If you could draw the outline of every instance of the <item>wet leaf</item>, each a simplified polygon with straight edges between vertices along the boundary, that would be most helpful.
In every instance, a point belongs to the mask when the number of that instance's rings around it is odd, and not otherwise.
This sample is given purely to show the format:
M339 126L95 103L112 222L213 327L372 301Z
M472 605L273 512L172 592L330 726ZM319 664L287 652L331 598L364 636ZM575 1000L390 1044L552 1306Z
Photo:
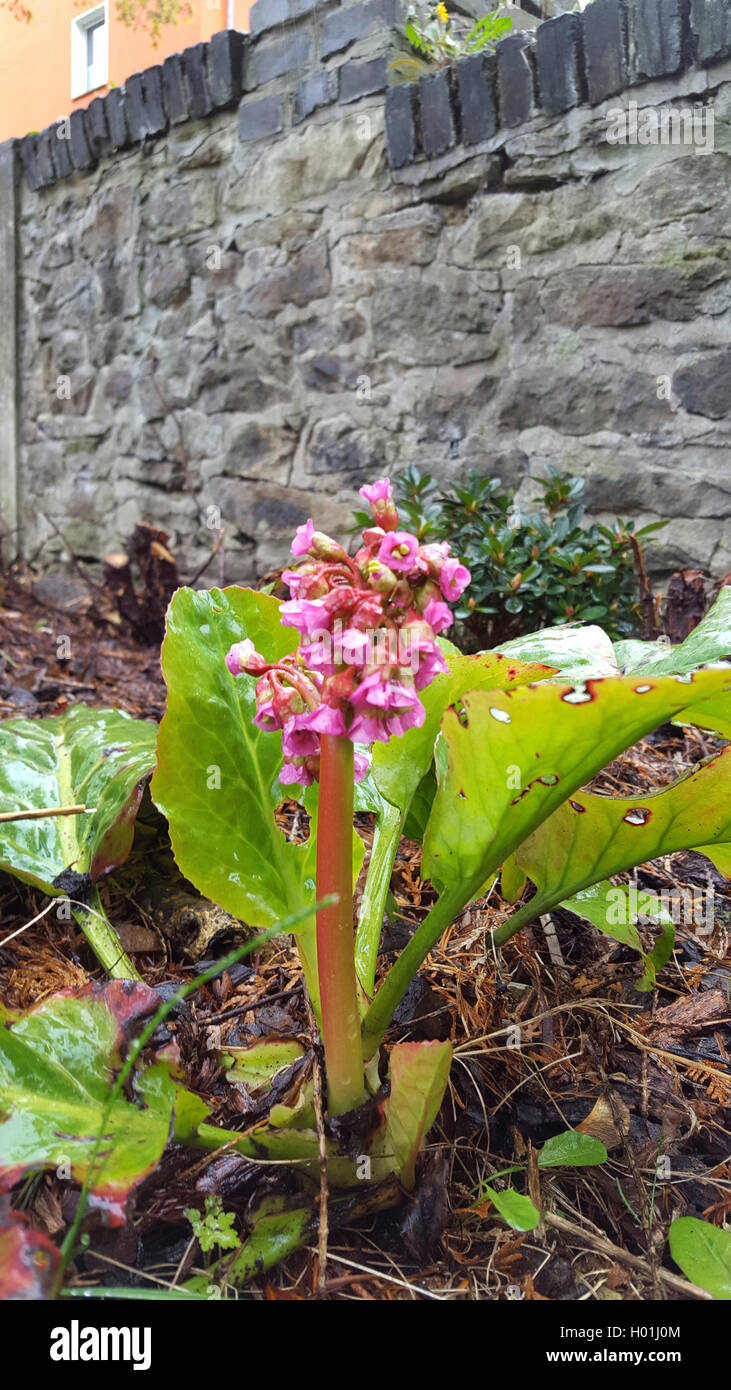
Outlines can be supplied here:
M731 659L731 585L722 587L716 600L705 617L681 644L674 646L664 643L648 644L643 642L644 652L625 650L628 644L621 644L619 656L625 663L630 659L639 657L638 664L629 669L634 670L651 671L653 676L666 673L690 673L705 664Z
M63 892L54 881L67 870L89 875L94 883L126 860L131 847L136 816L147 778L155 765L156 726L116 710L90 709L79 705L62 716L35 721L16 719L0 723L0 812L53 808L82 803L93 809L93 814L11 822L0 824L0 867L48 894Z
M669 1232L670 1251L673 1259L689 1280L712 1294L713 1298L720 1301L731 1301L731 1233L694 1217L681 1217L672 1222Z
M297 633L280 622L280 604L272 596L235 587L207 592L179 589L170 605L162 656L163 673L168 687L168 704L158 737L158 765L151 787L153 798L168 819L174 856L183 873L206 896L253 927L268 928L314 900L316 828L303 846L290 842L276 824L274 812L286 793L277 780L282 763L281 734L260 731L253 722L256 709L255 678L231 676L224 659L232 644L248 637L265 658L274 662L297 647ZM318 1006L314 917L298 929L297 937L312 1001ZM354 834L354 873L358 872L363 854L362 841ZM311 815L317 810L317 788L309 788L304 801Z
M616 755L694 700L711 697L731 682L731 671L696 672L689 684L671 676L639 681L632 676L587 681L585 687L568 687L546 683L505 692L496 690L472 692L445 713L437 756L438 791L425 837L423 871L441 886L477 889L537 827L563 804L562 817L570 813L573 794ZM575 883L542 855L545 875L563 886L558 901L616 870L604 868L600 851L605 839L592 834L586 850L597 862ZM562 865L571 850L571 837L558 837ZM531 873L522 851L517 857L519 866Z
M242 1083L254 1092L268 1085L280 1071L305 1055L305 1048L296 1041L265 1041L246 1048L226 1047L226 1054L233 1059L232 1064L225 1077L229 1082Z
M642 948L633 923L624 921L621 909L627 893L606 883L607 878L662 855L693 848L709 856L721 869L731 855L731 748L657 793L631 798L611 798L578 790L525 840L516 853L517 861L538 888L537 896L531 900L531 915L545 913L561 903L587 917L608 934L638 949ZM638 910L647 913L652 904L648 895L639 895ZM594 883L598 885L594 896L582 892Z
M452 1051L450 1042L431 1041L395 1044L390 1053L390 1070L391 1088L387 1112L387 1137L393 1146L402 1183L409 1189L414 1185L416 1160L425 1137L435 1120L440 1108L446 1087L451 1063Z
M0 1301L41 1300L49 1296L60 1257L58 1250L44 1233L28 1227L20 1216L15 1216L13 1224L0 1229Z
M427 716L420 729L411 729L403 736L375 746L373 760L373 778L382 795L405 814L422 780L431 769L435 744L444 710L468 691L491 689L511 689L542 679L553 672L544 665L506 657L500 653L489 652L468 656L446 652L446 658L450 673L437 676L420 695Z
M618 674L618 666L612 642L602 628L592 625L577 627L566 624L526 634L501 646L503 654L526 661L545 663L557 670L564 679L584 680Z
M103 1114L129 1029L159 1007L157 992L140 983L113 981L103 986L91 985L80 991L64 991L43 1001L39 1006L16 1017L0 1007L0 1191L7 1191L29 1170L48 1168L60 1171L79 1184L84 1180L103 1119ZM92 1182L92 1203L105 1210L111 1225L124 1224L126 1200L133 1189L158 1163L168 1139L178 1087L171 1075L171 1059L161 1058L136 1073L133 1102L120 1095L109 1115Z
M547 1140L539 1150L537 1159L539 1168L592 1166L607 1162L608 1155L604 1144L598 1139L575 1130L568 1130Z

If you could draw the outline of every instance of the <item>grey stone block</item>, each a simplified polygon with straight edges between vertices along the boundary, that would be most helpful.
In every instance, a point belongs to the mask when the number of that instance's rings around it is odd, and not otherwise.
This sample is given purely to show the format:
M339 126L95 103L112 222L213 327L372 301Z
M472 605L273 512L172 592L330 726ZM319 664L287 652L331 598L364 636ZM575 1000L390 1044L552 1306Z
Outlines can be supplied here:
M721 419L731 414L731 349L724 350L705 356L676 372L672 380L672 392L678 397L683 408L690 413L704 416L711 419Z
M596 104L621 91L628 85L626 15L622 0L594 0L583 12L581 16L588 98L590 104Z
M311 77L305 78L299 82L296 90L293 111L293 121L296 125L318 108L329 104L337 98L338 90L338 70L330 72L324 70Z
M69 136L70 132L66 119L50 127L51 134L50 147L52 161L57 178L61 179L69 176L74 172L71 157Z
M690 0L690 25L695 52L698 61L701 65L706 66L731 56L731 6L727 0Z
M419 128L418 84L402 84L387 89L385 115L387 148L391 167L398 169L414 161L417 157L420 149Z
M388 83L388 59L384 56L361 62L347 62L340 70L340 102L344 104L357 100L362 97L384 91Z
M207 66L208 88L214 108L222 108L240 99L243 89L243 69L246 45L245 35L238 30L225 30L214 34L207 46L206 62Z
M579 14L567 13L539 25L536 32L536 53L539 99L541 107L548 115L558 115L581 103L586 97L586 82L584 72L581 20Z
M128 127L132 141L141 141L148 137L164 133L168 124L163 101L162 66L156 66L139 73L134 74L125 82L125 113Z
M446 68L433 74L421 78L419 82L419 101L421 113L422 144L425 155L429 158L439 155L454 147L457 142L457 125L452 103L450 73Z
M251 46L247 58L244 76L244 86L246 91L251 91L268 82L291 71L308 67L313 57L312 35L302 30L289 33L281 39L259 41Z
M402 0L357 0L359 2L336 9L323 19L320 51L323 59L346 48L351 43L372 32L393 27L407 12Z
M631 80L638 81L678 73L683 67L683 43L682 0L642 0L641 4L633 4L628 11L628 31L630 56L629 67Z
M41 180L37 154L38 140L38 135L34 133L24 137L20 143L20 156L27 183L32 191L37 191L43 186Z
M103 98L96 98L91 101L86 109L86 134L92 154L96 159L107 157L111 152L112 148L107 121L105 102Z
M213 111L213 102L208 87L208 75L206 69L206 43L194 43L187 49L183 49L181 56L183 71L185 75L185 89L188 94L188 109L194 120L201 121Z
M76 109L70 115L70 149L72 164L76 170L86 170L94 167L95 161L87 133L86 122L86 112L82 109Z
M536 113L535 72L535 42L527 33L519 33L501 40L496 49L500 119L502 125L512 127L531 119Z
M283 102L281 97L272 96L251 102L244 102L240 105L238 115L238 127L239 139L243 142L251 141L280 132L283 128Z
M40 132L37 139L36 156L38 173L43 187L51 186L57 179L52 157L52 140L55 134L50 127Z
M468 145L475 144L494 135L499 127L496 90L497 60L494 54L476 53L456 63L455 72L461 118L461 140Z
M250 34L256 35L310 13L321 4L323 0L256 0L249 12Z
M177 125L189 120L190 113L182 59L180 52L167 57L162 64L163 72L163 85L165 106L169 121L171 125Z
M124 88L114 88L103 99L105 103L107 121L112 149L117 151L128 147L131 141L131 137L126 114L126 102Z
M181 55L190 115L194 119L201 119L209 115L213 107L208 85L206 65L206 44L200 43L184 49Z

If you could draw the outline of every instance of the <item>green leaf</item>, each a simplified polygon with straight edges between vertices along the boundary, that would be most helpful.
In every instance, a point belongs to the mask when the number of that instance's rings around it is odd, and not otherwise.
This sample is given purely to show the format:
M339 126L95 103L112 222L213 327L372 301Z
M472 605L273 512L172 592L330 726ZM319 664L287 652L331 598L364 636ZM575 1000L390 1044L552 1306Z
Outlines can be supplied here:
M453 1051L449 1042L432 1041L395 1044L390 1053L390 1071L391 1087L387 1111L388 1123L387 1136L395 1151L397 1166L403 1185L410 1189L414 1185L416 1160L424 1138L433 1124L439 1111L447 1084Z
M297 648L297 632L281 624L279 601L255 591L233 587L207 592L179 589L170 606L162 655L163 672L168 688L168 704L158 737L158 764L152 784L152 796L168 820L175 859L185 876L204 894L252 926L267 928L314 900L316 828L311 823L309 840L302 846L289 842L277 825L273 813L285 794L277 778L282 765L281 734L260 731L253 721L256 709L255 678L231 676L224 661L231 644L248 637L268 661L275 661ZM318 1009L314 914L296 934L313 1008ZM354 874L360 869L364 845L354 833ZM304 800L311 815L317 810L317 788L309 788Z
M444 640L440 644L450 672L439 676L420 694L427 715L423 727L411 729L403 736L375 746L371 774L376 790L382 801L376 822L373 845L359 919L355 950L358 978L367 996L373 994L377 954L389 883L400 838L406 829L405 822L417 794L422 790L428 799L417 810L420 837L427 822L433 797L432 768L435 741L445 707L467 690L492 687L510 688L545 676L551 669L506 658L493 652L464 657ZM412 834L414 825L407 827Z
M682 644L674 647L663 644L658 644L662 649L657 658L650 663L653 675L667 673L685 673L693 671L702 665L724 660L731 660L731 586L727 585L720 590L718 597L704 619L689 635Z
M28 1170L69 1168L68 1175L81 1184L87 1174L116 1070L121 1066L121 1051L132 1024L157 1010L160 1001L156 992L144 984L115 980L103 986L91 985L79 991L54 995L20 1017L0 1008L0 1090L0 1191L8 1191ZM132 1189L157 1165L168 1140L176 1097L180 1089L172 1078L170 1061L163 1057L136 1072L133 1102L120 1095L109 1113L91 1185L95 1205L101 1207L112 1225L124 1224L126 1201Z
M653 893L640 893L633 887L626 885L613 885L607 881L601 881L565 900L559 905L588 920L602 933L638 951L643 961L643 975L635 984L635 989L648 992L655 985L657 973L671 957L675 942L675 932L673 918ZM650 916L660 923L662 930L651 953L646 953L635 925L636 919L640 914Z
M694 848L726 867L731 853L731 748L722 753L657 793L629 798L610 798L579 790L547 819L517 849L517 862L535 884L538 892L529 905L531 917L549 911L561 903L589 918L598 928L638 949L642 949L635 929L619 911L609 911L621 907L626 891L606 883L607 878L663 855ZM582 895L593 883L598 885L595 894ZM638 911L647 911L647 907L638 905ZM712 677L719 673L701 673Z
M263 1041L248 1047L226 1047L225 1052L232 1060L232 1064L226 1074L226 1079L230 1082L244 1084L254 1092L269 1085L277 1074L305 1055L305 1048L297 1041Z
M420 783L432 765L435 741L445 709L468 691L498 688L513 689L553 673L543 665L510 659L501 653L488 652L470 656L446 652L445 657L450 673L437 676L420 695L427 716L421 728L412 728L403 736L374 746L372 773L375 782L382 795L405 814Z
M672 1222L669 1232L670 1251L673 1259L689 1280L703 1288L719 1301L731 1301L731 1231L727 1231L694 1217L681 1217Z
M510 1188L500 1192L486 1184L483 1190L482 1200L490 1199L501 1216L514 1229L520 1231L530 1231L540 1224L540 1214L529 1198Z
M460 709L450 708L444 716L437 760L438 788L424 843L423 873L450 887L482 884L523 840L615 756L689 703L689 695L701 700L719 692L731 681L730 671L699 671L687 682L670 677L638 681L634 676L588 681L585 689L545 684L508 691L477 691L464 696ZM616 871L600 871L575 884L567 881L562 897ZM518 864L531 873L522 855Z
M601 677L617 675L618 669L613 646L608 636L600 627L563 625L545 629L524 635L503 645L500 650L505 655L527 661L547 663L559 674L555 678L584 680L590 677Z
M147 778L155 765L156 726L116 710L89 709L80 705L61 716L34 721L19 719L0 724L0 812L49 809L84 803L94 814L1 823L0 828L0 868L50 895L64 892L54 882L66 870L89 875L94 883L126 860L131 848L135 819Z
M568 1130L553 1137L546 1141L538 1152L538 1168L591 1166L600 1164L608 1160L607 1151L603 1143L594 1137L575 1130Z

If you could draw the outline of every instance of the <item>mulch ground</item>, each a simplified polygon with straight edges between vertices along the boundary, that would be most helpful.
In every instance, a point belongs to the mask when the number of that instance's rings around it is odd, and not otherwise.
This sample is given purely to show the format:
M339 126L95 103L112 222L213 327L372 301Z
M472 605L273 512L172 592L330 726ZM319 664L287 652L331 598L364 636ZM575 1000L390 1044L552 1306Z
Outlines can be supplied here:
M430 957L398 1011L389 1039L451 1038L455 1057L448 1093L413 1192L397 1209L331 1234L324 1296L334 1300L392 1299L673 1300L697 1297L667 1255L667 1226L677 1215L695 1215L720 1224L731 1215L731 1032L730 900L727 883L700 854L685 853L658 859L638 872L639 888L715 891L714 920L710 936L679 923L674 953L652 995L637 993L638 956L562 910L524 930L498 954L490 946L490 931L510 914L496 891L452 926ZM6 576L0 596L0 718L46 717L77 703L121 708L138 717L160 719L165 697L157 650L135 645L84 578L39 585L28 575ZM130 1223L122 1230L91 1229L90 1249L75 1263L74 1283L163 1287L204 1267L183 1211L214 1191L243 1219L282 1179L231 1153L200 1158L172 1147L155 1173L136 1193ZM206 1098L218 1122L244 1130L266 1117L265 1103L226 1082L216 1048L270 1035L311 1037L296 954L287 943L237 967L194 995L172 1026L185 1061L188 1083ZM26 1007L58 989L101 977L75 924L42 920L0 950L0 998L13 1007ZM144 979L154 986L181 984L231 944L225 929L210 941L205 961L196 960L140 906L141 859L133 853L129 866L105 892L108 912ZM697 731L666 726L615 761L592 787L617 796L659 789L720 745ZM430 907L431 889L421 881L419 846L403 840L393 884L399 914L384 927L381 958L386 966ZM59 1241L73 1215L75 1194L53 1176L40 1174L16 1188L17 1200L35 1224ZM485 1182L517 1162L525 1167L512 1179L544 1212L543 1225L526 1235L510 1230L481 1196ZM536 1148L567 1127L579 1127L604 1141L610 1160L598 1168L538 1170ZM307 1299L317 1294L317 1251L301 1251L238 1296L256 1299ZM0 942L45 906L34 891L0 874ZM168 852L162 820L148 802L141 811L146 830L158 836L159 863ZM307 833L295 806L282 809L281 826L292 835ZM291 1099L304 1074L300 1074L278 1089L278 1099ZM362 817L360 831L369 841L369 818Z

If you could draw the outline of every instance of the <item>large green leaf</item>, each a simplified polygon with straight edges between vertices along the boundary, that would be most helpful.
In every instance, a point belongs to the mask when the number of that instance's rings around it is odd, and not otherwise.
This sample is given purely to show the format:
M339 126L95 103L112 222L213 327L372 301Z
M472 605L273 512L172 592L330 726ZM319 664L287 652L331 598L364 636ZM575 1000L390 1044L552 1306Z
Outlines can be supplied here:
M527 661L546 663L558 669L563 678L580 680L616 675L619 669L612 642L603 629L595 625L580 626L574 625L560 625L524 635L504 644L500 650L507 656Z
M34 1009L18 1016L0 1008L0 1154L0 1191L8 1191L29 1169L52 1168L81 1183L87 1175L127 1033L138 1020L154 1012L160 1003L157 993L144 984L117 980L51 996ZM92 1201L105 1211L111 1224L123 1224L129 1192L156 1166L168 1141L176 1096L185 1094L172 1078L170 1061L162 1058L136 1073L133 1102L120 1095L110 1109L91 1181Z
M125 860L131 847L135 819L146 780L155 765L156 726L119 711L78 707L61 716L35 721L16 719L0 724L0 811L41 810L83 803L94 810L91 814L9 822L0 825L0 867L49 894L65 891L54 881L67 870L89 876L94 883Z
M152 797L168 819L174 856L182 871L202 893L251 925L267 929L314 900L316 835L313 821L309 840L301 846L289 841L277 825L273 813L285 794L277 778L282 765L281 734L260 731L253 721L256 708L255 679L231 676L224 661L231 644L248 637L267 660L276 661L297 647L297 633L280 622L280 603L269 595L235 587L207 592L179 589L170 606L162 655L163 672L168 688L168 703L158 736L158 764L152 783ZM318 1007L314 916L299 930L297 938L314 1007ZM317 788L309 788L304 801L309 813L316 815ZM362 841L354 835L354 873L358 872L363 854Z
M439 898L395 962L366 1013L362 1029L365 1058L372 1058L411 979L448 925L532 831L617 754L695 700L708 699L724 690L731 681L731 672L725 669L698 672L689 677L614 677L586 682L576 688L547 682L506 692L498 690L471 692L445 712L436 752L438 788L424 843L423 870L440 888ZM508 938L514 923L521 925L522 910L494 934L498 942Z
M424 872L448 887L471 883L475 890L533 830L616 755L688 704L720 693L731 681L728 670L700 671L688 679L617 677L587 681L585 689L545 684L511 691L474 692L465 696L459 709L449 708L444 717L437 759L439 786L425 838Z
M731 585L722 587L716 600L705 617L681 644L674 646L660 642L655 644L643 643L641 651L637 644L634 650L627 644L618 644L617 655L620 662L629 670L651 670L653 676L661 674L690 672L702 665L731 659ZM631 659L636 664L629 666Z
M501 653L487 652L469 656L447 652L445 657L450 672L436 677L420 695L426 714L424 725L388 742L377 744L374 750L372 773L375 782L382 795L405 814L420 783L431 767L435 743L444 711L468 691L494 689L510 690L553 674L553 668L539 662L514 659Z
M374 748L371 776L382 805L372 807L377 812L373 844L356 936L356 968L361 985L368 996L373 993L377 954L388 891L396 852L410 810L418 795L423 793L417 824L420 830L427 822L434 790L431 774L435 743L445 708L469 690L491 688L512 689L552 673L554 668L505 657L499 653L484 653L464 657L447 642L441 642L449 672L438 676L420 693L426 716L423 725Z
M407 1188L413 1187L415 1179L415 1164L424 1138L433 1124L441 1106L449 1075L452 1056L451 1043L432 1041L428 1042L407 1042L395 1045L390 1053L390 1072L391 1088L387 1106L387 1135L393 1147L401 1180Z
M669 1233L670 1250L673 1260L677 1263L689 1280L711 1293L714 1299L721 1301L731 1301L731 1232L714 1226L707 1222L694 1217L681 1217L672 1222Z
M516 851L516 861L537 887L537 893L521 914L539 915L562 903L578 912L583 905L575 899L580 891L653 858L685 849L696 849L710 857L723 872L731 872L731 747L659 792L628 798L611 798L578 790L531 834ZM594 913L590 900L583 904L584 913L594 924L616 935L612 922L601 927L601 914L606 915L606 904L600 901ZM629 944L641 949L639 941L630 940ZM699 675L714 676L721 673L710 672Z

